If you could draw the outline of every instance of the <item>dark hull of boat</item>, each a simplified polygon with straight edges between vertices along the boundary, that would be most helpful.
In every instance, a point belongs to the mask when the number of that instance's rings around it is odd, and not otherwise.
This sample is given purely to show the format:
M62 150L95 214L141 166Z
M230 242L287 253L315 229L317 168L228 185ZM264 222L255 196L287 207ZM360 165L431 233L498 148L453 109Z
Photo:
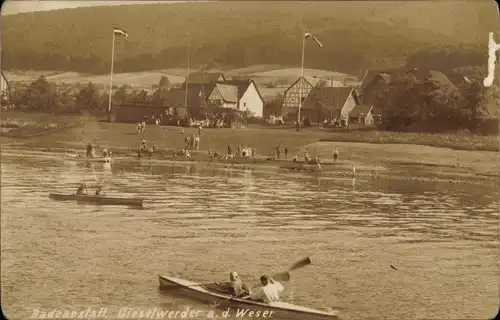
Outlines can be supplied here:
M139 198L133 199L135 198L118 198L98 196L86 195L75 195L53 194L49 194L49 197L56 200L65 201L89 202L101 205L116 205L135 206L142 207L144 200Z
M174 290L184 297L194 299L201 302L210 304L219 303L218 308L226 310L230 307L232 316L236 315L237 310L246 310L254 312L254 318L264 317L264 314L272 319L295 320L340 320L339 316L336 314L299 306L284 302L278 302L270 305L249 300L237 299L236 298L230 299L230 296L223 294L209 291L205 287L194 282L170 277L159 276L160 289L165 290ZM260 317L256 316L255 312L260 312ZM245 317L240 317L243 319L249 318L250 314Z
M77 155L65 154L65 158L68 160L86 162L105 163L109 163L111 162L111 158L109 157L96 157L94 158L84 157Z

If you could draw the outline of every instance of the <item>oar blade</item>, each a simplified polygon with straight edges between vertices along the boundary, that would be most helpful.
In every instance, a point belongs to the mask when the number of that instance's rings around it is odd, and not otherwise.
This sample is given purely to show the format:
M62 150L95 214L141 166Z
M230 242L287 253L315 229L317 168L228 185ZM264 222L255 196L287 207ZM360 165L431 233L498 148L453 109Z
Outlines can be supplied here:
M290 279L290 273L288 272L283 272L272 275L272 277L273 279L279 282L288 282Z
M295 263L288 269L288 271L292 271L306 266L310 264L311 264L311 262L310 257L306 257Z

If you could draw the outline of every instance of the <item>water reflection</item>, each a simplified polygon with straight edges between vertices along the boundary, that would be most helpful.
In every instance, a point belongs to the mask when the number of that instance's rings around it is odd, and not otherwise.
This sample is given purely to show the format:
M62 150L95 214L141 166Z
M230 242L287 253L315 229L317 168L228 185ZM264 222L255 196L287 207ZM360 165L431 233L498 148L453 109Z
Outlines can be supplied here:
M498 241L498 191L490 187L347 177L331 177L313 174L300 174L268 169L264 171L215 166L211 164L175 163L161 165L148 161L120 162L109 164L67 162L53 157L19 157L2 155L2 283L6 301L22 318L29 313L29 301L34 307L54 305L53 296L59 296L62 304L72 305L98 302L115 306L132 305L177 306L186 302L156 294L157 274L162 272L205 282L220 276L226 277L228 269L239 269L253 279L256 274L280 269L305 254L314 256L314 266L299 273L290 286L301 289L294 292L295 303L323 309L342 302L348 311L345 319L362 319L374 314L375 318L398 319L425 316L432 318L445 317L439 310L470 315L479 319L479 310L489 307L490 298L497 300L498 292L477 287L498 278L498 257L486 250L494 251ZM146 198L145 210L54 201L48 198L48 192L72 193L82 179L104 185L109 195ZM458 300L471 301L477 292L482 292L481 305L466 306ZM463 265L480 264L468 273ZM389 264L397 265L399 273L389 268ZM109 286L103 286L103 279L107 279ZM461 297L452 301L445 297Z

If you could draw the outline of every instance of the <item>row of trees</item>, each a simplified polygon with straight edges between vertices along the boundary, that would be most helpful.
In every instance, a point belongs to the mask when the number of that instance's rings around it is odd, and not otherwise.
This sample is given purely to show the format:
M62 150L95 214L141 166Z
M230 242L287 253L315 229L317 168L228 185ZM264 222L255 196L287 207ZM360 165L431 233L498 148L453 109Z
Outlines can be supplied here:
M2 99L3 106L7 108L28 112L45 112L61 114L78 114L87 113L99 115L106 114L109 106L109 91L103 90L91 82L80 88L59 86L52 82L47 81L45 77L42 76L27 85L22 85L12 86ZM164 105L170 86L169 82L167 77L162 77L156 89L151 92L141 89L133 89L129 86L124 85L115 90L112 95L112 99L113 105L127 104L148 105Z
M497 98L500 91L496 85L486 89L480 81L472 81L454 89L448 88L431 78L420 80L408 75L396 77L384 90L377 94L375 101L375 107L382 111L383 127L387 129L394 130L430 131L434 132L456 130L467 130L478 133L489 133L498 132L498 122L499 109Z

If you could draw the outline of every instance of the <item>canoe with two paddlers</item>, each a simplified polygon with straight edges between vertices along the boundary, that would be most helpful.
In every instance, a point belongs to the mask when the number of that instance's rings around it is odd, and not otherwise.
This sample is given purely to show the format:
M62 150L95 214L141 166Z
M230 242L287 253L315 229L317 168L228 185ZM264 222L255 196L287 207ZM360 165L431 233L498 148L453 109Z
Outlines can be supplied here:
M56 200L67 201L88 202L97 204L102 205L118 205L133 206L142 207L144 199L140 198L122 198L112 197L97 195L87 195L65 194L60 194L50 193L49 197Z
M254 317L264 317L273 319L294 320L339 320L338 312L326 312L285 302L275 302L268 304L247 299L235 298L227 294L220 293L215 290L211 290L202 284L177 278L165 276L159 276L160 288L164 290L174 290L185 297L206 303L213 304L219 308L224 309L230 308L235 312L240 312L241 318Z

